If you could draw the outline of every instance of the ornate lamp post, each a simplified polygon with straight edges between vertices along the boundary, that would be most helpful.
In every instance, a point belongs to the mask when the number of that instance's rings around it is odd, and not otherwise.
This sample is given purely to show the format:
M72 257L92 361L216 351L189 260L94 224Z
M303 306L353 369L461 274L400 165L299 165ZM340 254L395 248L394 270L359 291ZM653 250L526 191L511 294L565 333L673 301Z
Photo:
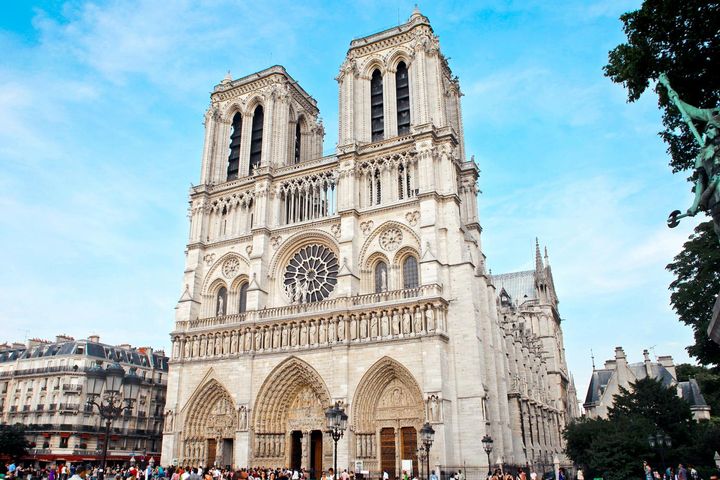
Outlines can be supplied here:
M651 448L655 449L657 447L659 451L663 468L663 476L665 473L666 469L664 453L664 447L671 448L672 446L672 441L670 436L666 434L662 431L658 431L654 435L652 434L648 435L648 442Z
M119 418L127 411L131 411L133 403L138 391L141 380L132 368L127 376L124 370L118 363L113 363L104 370L98 365L93 366L87 373L88 397L87 405L96 407L101 416L105 421L105 438L99 472L99 480L103 480L107 459L110 427L113 421ZM121 386L123 397L120 396Z
M434 439L434 434L435 432L429 422L425 422L423 426L420 431L420 435L423 446L425 450L426 470L426 476L428 480L430 479L430 463L429 452Z
M325 413L328 431L326 433L330 434L334 442L334 471L333 476L337 479L337 444L339 440L343 436L344 432L347 427L347 423L348 417L340 405L339 401L327 409Z
M482 444L483 444L483 448L487 455L488 461L488 477L492 476L491 462L490 458L493 448L493 438L486 434L481 440Z

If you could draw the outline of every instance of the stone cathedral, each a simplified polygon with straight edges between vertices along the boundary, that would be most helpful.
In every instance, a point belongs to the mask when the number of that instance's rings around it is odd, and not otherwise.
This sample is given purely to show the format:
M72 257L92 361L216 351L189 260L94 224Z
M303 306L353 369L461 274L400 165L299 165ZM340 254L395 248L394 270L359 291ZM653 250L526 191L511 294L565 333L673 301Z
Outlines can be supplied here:
M282 466L311 469L315 478L333 464L333 442L325 432L325 409L339 401L349 416L348 428L338 446L338 466L399 475L403 459L411 462L418 473L419 428L428 420L436 432L429 459L433 469L488 465L480 440L486 433L494 439L493 459L508 465L548 464L562 449L561 430L577 412L576 394L566 363L551 266L537 247L534 270L492 276L486 271L477 206L478 166L465 155L459 81L453 75L427 18L416 9L405 24L352 41L337 78L339 90L339 137L335 154L322 156L323 130L316 102L280 65L238 79L226 78L213 90L206 118L200 183L190 190L190 228L182 295L177 306L164 426L162 463L187 465Z

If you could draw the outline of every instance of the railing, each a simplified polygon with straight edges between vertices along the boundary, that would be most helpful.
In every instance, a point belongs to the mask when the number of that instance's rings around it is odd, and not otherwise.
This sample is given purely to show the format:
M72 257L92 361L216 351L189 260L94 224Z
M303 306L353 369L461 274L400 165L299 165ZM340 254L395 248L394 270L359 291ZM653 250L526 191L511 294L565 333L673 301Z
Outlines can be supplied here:
M82 390L82 385L74 384L63 384L62 387L63 391L70 392L81 392Z
M61 411L65 411L76 412L80 410L80 405L78 404L61 404L63 403L59 404L59 410Z
M85 372L89 369L85 367L67 366L58 366L54 367L42 367L9 371L0 373L0 378L4 377L34 375L40 374L64 372L81 373ZM58 390L60 386L57 385L52 388Z
M241 323L250 323L299 316L316 313L328 314L340 310L348 310L358 306L379 305L386 303L426 297L442 296L443 288L441 284L429 284L410 289L395 290L384 292L333 298L325 301L289 305L245 312L236 314L177 322L178 330L184 331L211 327L235 325Z

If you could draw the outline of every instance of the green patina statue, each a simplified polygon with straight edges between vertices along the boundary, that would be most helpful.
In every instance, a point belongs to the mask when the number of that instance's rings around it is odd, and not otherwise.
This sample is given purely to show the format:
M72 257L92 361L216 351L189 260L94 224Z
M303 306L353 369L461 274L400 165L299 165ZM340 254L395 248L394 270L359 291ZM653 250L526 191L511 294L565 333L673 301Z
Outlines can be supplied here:
M690 208L683 214L680 210L676 210L671 213L667 222L669 227L673 228L677 226L681 218L694 216L701 211L708 211L714 220L714 229L720 241L720 108L700 109L684 102L672 88L665 74L661 74L659 80L666 88L671 99L679 110L683 118L693 133L701 149L695 161L695 184L694 188L695 198ZM698 131L692 120L703 122L706 127L703 136Z

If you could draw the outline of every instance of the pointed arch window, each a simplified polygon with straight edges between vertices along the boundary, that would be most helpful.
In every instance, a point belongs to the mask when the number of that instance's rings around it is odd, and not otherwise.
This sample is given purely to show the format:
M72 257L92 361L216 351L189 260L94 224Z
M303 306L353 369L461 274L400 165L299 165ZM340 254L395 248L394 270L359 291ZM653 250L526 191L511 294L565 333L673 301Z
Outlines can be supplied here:
M301 130L300 121L296 122L295 134L294 157L294 164L300 163L301 141Z
M372 141L378 141L383 139L384 135L384 121L383 98L383 80L380 71L376 69L373 73L371 79L371 129Z
M263 133L264 111L262 106L258 105L255 109L252 123L251 142L250 151L249 174L252 174L254 170L260 166L262 149Z
M397 67L395 77L396 81L397 117L398 135L405 135L410 133L410 104L409 83L408 70L404 62L400 62Z
M224 316L227 310L226 305L227 307L227 288L223 286L218 291L216 299L216 316Z
M387 267L386 263L381 261L376 264L374 273L375 287L375 293L379 293L384 292L388 290L387 277Z
M230 151L228 159L227 174L227 180L229 181L238 178L240 151L241 138L242 122L242 116L239 112L234 115L232 122L232 132L230 138L230 143L229 147Z
M239 310L238 308L239 313L244 313L247 309L247 301L248 283L246 282L241 285L239 293Z
M418 274L418 270L417 259L413 256L408 256L403 263L403 288L408 289L417 288L419 285Z

